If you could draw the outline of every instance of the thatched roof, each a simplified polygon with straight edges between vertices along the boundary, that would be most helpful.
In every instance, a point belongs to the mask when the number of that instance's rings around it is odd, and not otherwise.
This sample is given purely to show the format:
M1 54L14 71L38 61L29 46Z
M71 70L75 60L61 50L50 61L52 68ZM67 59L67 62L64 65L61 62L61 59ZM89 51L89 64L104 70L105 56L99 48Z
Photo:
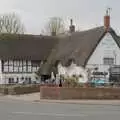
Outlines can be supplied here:
M89 58L92 54L97 46L104 36L105 36L106 32L104 28L105 27L96 27L98 28L91 29L87 31L77 32L73 33L70 35L68 35L60 37L59 38L58 44L54 47L54 51L52 52L51 53L48 58L47 65L42 67L41 69L45 69L44 74L46 73L47 74L51 72L53 67L58 59L64 65L69 64L67 63L71 60L69 59L74 59L74 62L79 65L81 66L85 66L86 65ZM120 40L118 36L116 34L112 28L111 29L110 27L109 32L115 40L119 47L120 47ZM53 59L49 59L49 57L51 58Z
M59 61L64 65L69 64L67 63L71 61L69 60L74 60L75 63L79 65L84 66L86 65L89 58L92 54L99 43L104 36L105 36L106 32L104 28L105 27L99 27L85 31L77 32L72 33L68 35L63 35L54 37L50 36L30 35L7 34L0 34L0 59L15 59L34 60L47 60L47 62L41 66L40 70L39 71L40 74L50 74L51 71L57 71L57 70L55 65L57 61ZM119 38L111 27L109 30L109 32L115 40L119 47L120 47L120 36Z
M99 43L105 35L106 33L105 29L103 28L105 27L100 27L92 29L91 29L87 31L77 32L74 33L69 36L64 37L59 40L59 43L56 48L57 48L56 51L57 54L55 55L55 59L61 61L63 65L66 65L67 63L70 59L74 59L76 63L76 64L84 66L87 62L89 58L92 54L96 48ZM110 27L109 32L115 40L119 47L120 47L120 40L118 36L116 34L112 28L111 29Z
M46 60L46 59L51 52L51 50L57 41L57 38L48 36L32 35L26 35L10 34L1 34L0 37L0 59L23 59L28 60L26 59L31 60Z

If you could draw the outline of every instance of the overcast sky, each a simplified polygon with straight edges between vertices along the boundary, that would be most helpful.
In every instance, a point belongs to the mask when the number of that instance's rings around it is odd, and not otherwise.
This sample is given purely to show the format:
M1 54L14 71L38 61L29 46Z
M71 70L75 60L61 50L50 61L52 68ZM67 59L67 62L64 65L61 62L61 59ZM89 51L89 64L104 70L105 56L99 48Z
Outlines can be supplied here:
M103 25L103 17L105 13L105 11L107 7L111 7L112 8L111 15L111 25L119 34L120 28L120 13L119 15L120 7L120 0L0 0L0 13L5 13L14 12L18 13L22 20L26 28L26 32L31 34L40 34L41 30L42 30L49 19L51 17L56 16L61 17L65 20L66 24L67 25L68 25L69 19L72 18L73 18L74 22L78 28L81 30L88 29L94 27Z

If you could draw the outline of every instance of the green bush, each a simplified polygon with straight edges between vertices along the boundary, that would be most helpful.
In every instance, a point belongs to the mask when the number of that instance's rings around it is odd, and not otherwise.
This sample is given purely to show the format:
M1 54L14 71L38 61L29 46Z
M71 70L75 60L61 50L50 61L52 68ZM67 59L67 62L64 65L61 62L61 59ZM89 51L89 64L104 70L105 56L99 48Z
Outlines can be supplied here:
M69 87L78 87L80 85L78 79L78 77L74 76L73 77L69 77L65 78L64 85L64 86Z
M87 83L79 83L79 78L76 76L72 76L74 77L66 77L64 80L64 85L62 86L67 87L74 87L72 88L77 87L81 87L79 88L84 87L91 87L91 85Z

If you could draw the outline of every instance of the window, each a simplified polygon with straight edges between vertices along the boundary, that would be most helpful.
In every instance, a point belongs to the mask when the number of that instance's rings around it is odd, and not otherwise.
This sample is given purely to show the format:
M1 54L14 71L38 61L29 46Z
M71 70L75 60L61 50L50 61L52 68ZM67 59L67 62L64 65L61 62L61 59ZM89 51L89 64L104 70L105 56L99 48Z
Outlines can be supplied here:
M19 61L19 65L22 66L23 62L22 64L22 61Z
M9 78L9 84L10 84L14 83L14 78Z
M13 72L13 65L9 65L9 72Z
M14 66L14 72L18 72L18 67L16 66Z
M104 65L113 65L114 63L114 58L105 58L103 59Z
M113 73L119 74L120 72L120 67L118 66L114 67L112 67L110 68L110 72Z
M9 66L13 66L13 61L11 59L9 62Z
M19 83L19 78L17 76L16 83Z
M23 70L21 65L19 68L19 72L22 72Z
M40 65L40 62L42 61L36 60L38 61L34 61L28 60L29 61L21 60L5 60L7 61L3 60L2 63L2 70L3 72L18 73L28 73L35 72L39 69Z
M10 71L8 70L8 66L4 66L4 67L3 71L6 72Z
M26 66L26 61L24 60L23 62L23 66Z
M23 72L26 72L26 66L23 66Z
M31 61L28 61L28 65L31 66Z
M7 60L3 60L2 63L2 71L5 72L9 72L9 67L8 66L9 64Z
M38 65L37 67L37 71L38 71L40 67Z
M34 60L33 62L32 60L32 72L36 72L39 68L41 63L42 62L38 60Z
M29 72L33 72L31 70L31 66L27 66L27 71Z
M36 72L37 71L37 67L32 67L32 72Z
M21 80L24 80L24 77L21 77Z
M4 66L5 65L8 65L8 61L3 61Z
M17 60L15 60L13 66L13 70L15 71L12 71L16 73L19 72L19 61Z

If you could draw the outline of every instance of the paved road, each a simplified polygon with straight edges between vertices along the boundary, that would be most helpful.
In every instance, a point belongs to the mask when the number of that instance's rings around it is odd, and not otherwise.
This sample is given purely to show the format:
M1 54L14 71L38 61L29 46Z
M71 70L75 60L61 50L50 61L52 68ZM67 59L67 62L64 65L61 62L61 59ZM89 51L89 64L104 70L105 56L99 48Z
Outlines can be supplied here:
M50 103L35 103L19 101L4 100L0 100L0 120L120 120L120 106L104 105L88 105L72 104L68 104Z

